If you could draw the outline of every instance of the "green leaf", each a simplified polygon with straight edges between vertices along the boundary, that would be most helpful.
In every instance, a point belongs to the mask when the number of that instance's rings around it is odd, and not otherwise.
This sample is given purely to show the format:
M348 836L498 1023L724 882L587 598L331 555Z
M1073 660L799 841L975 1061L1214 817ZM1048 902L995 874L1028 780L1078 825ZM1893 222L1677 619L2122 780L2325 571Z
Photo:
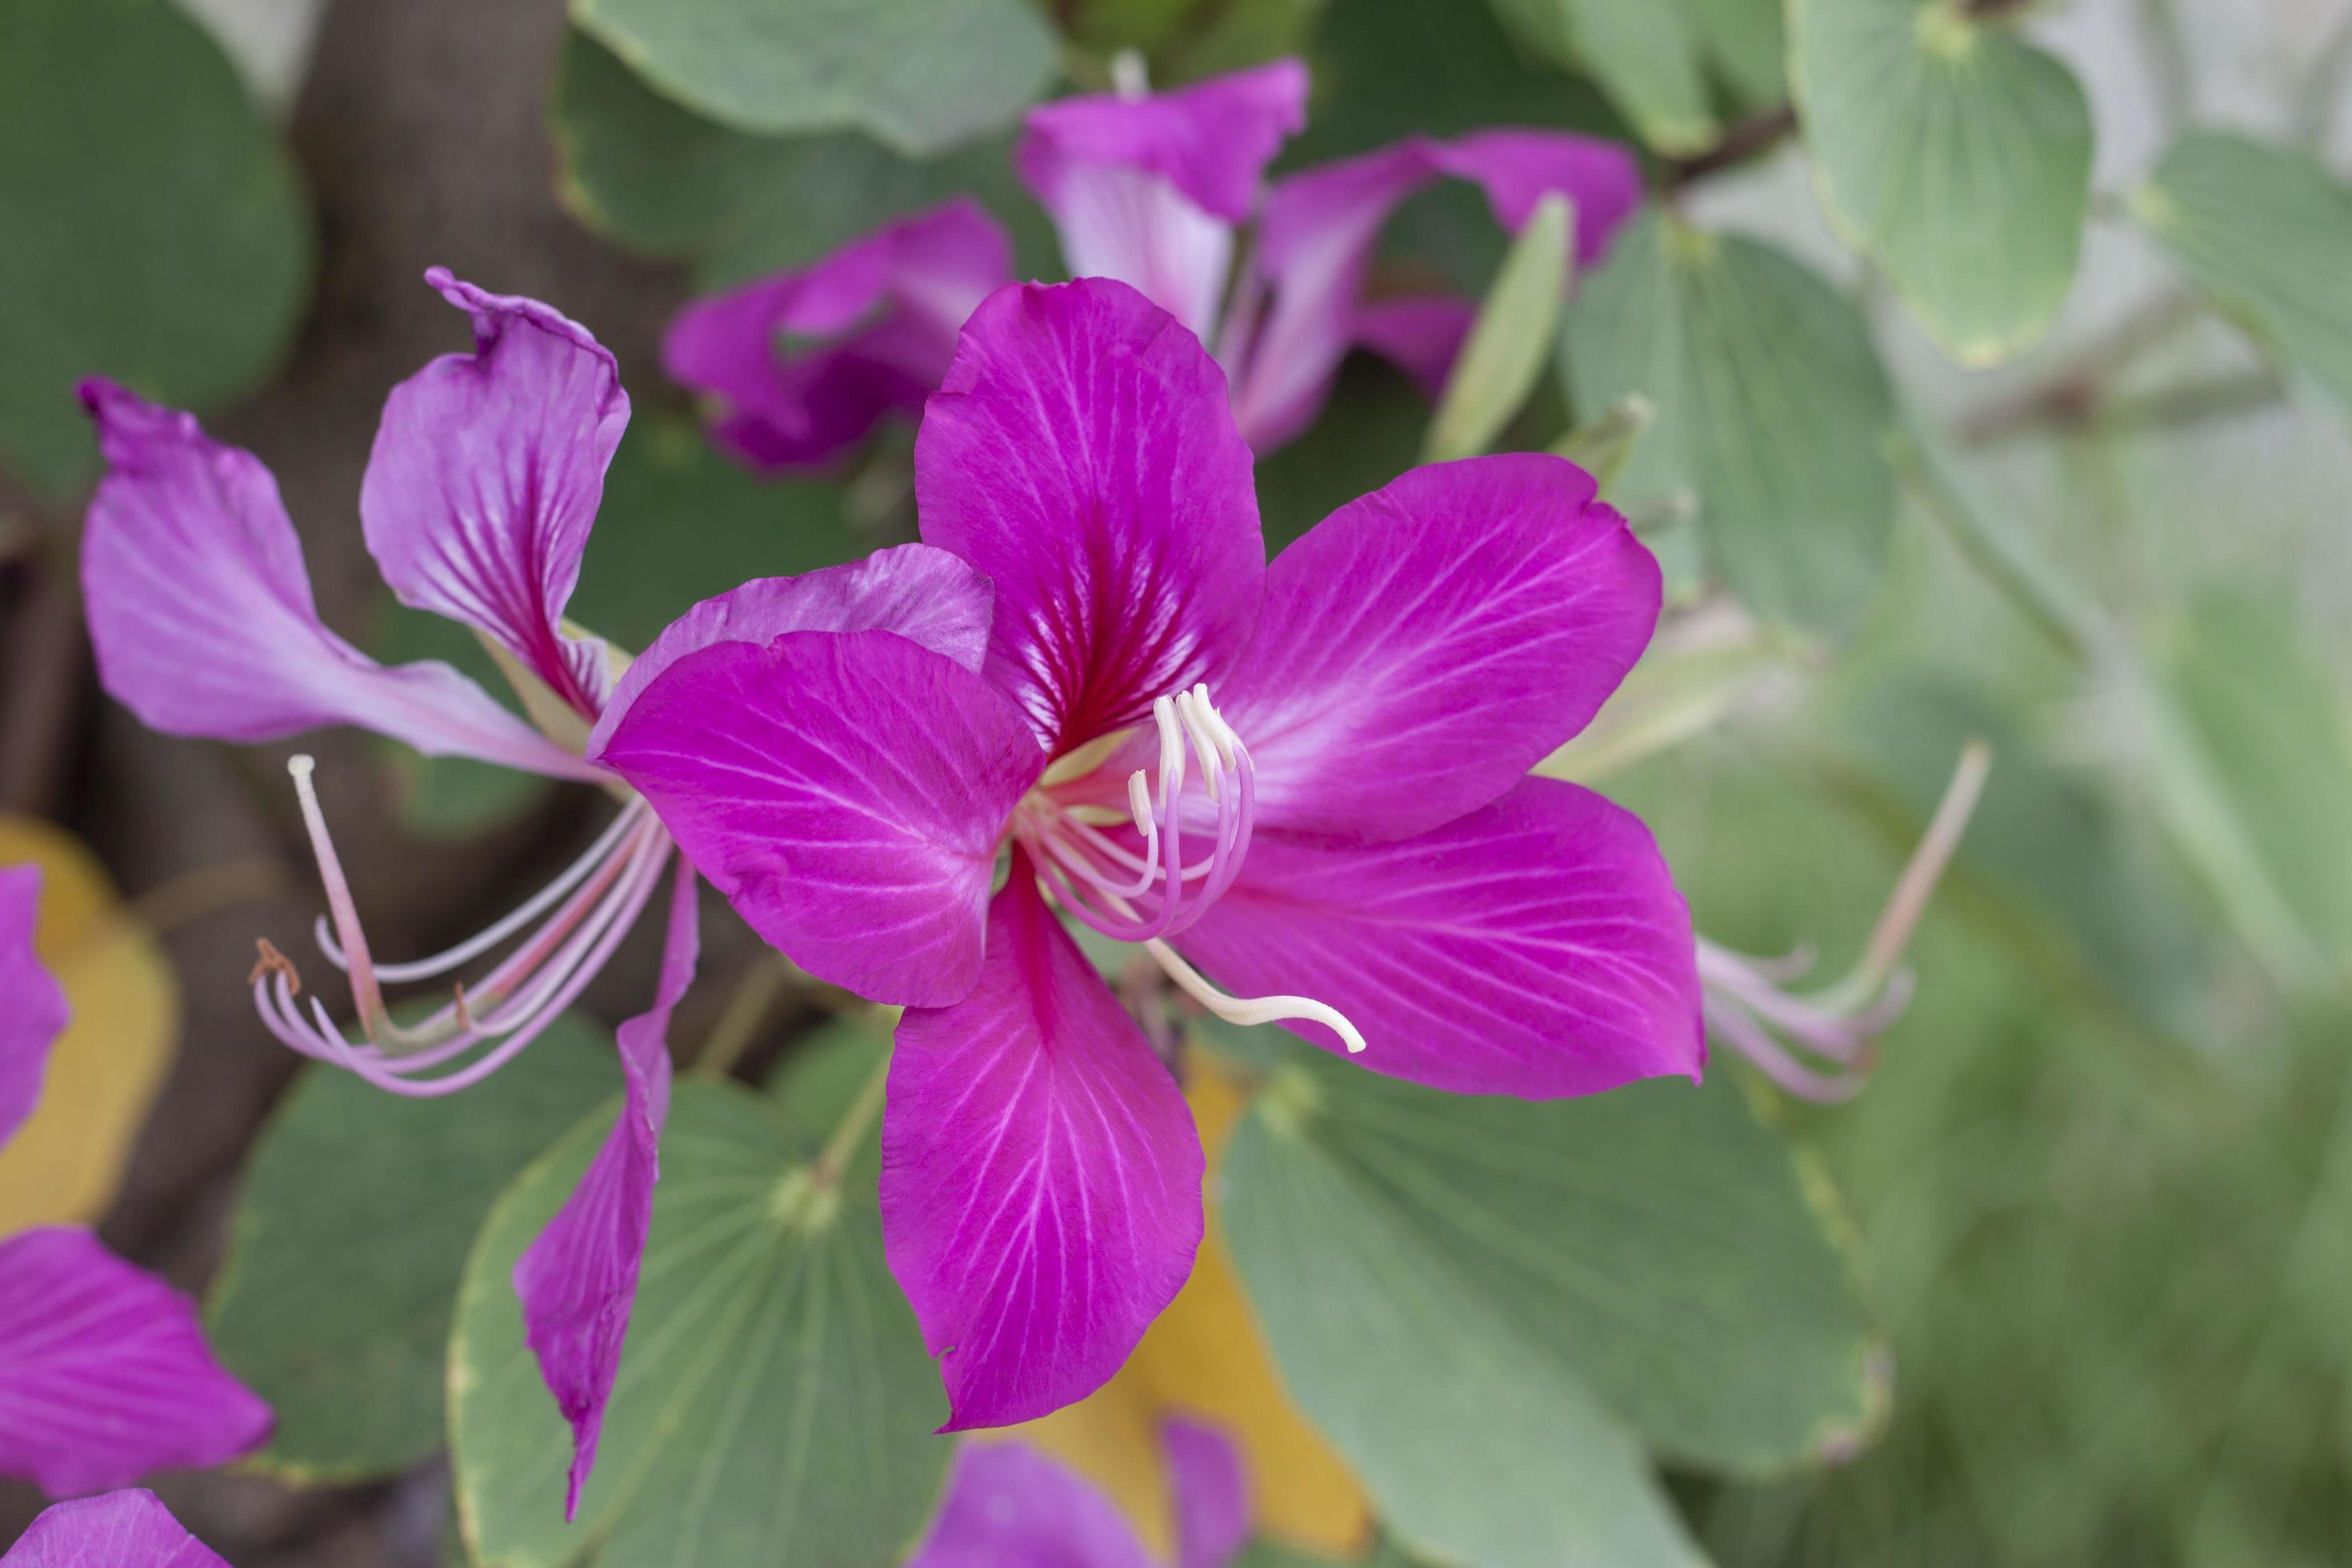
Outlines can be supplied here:
M166 0L0 0L0 459L43 490L64 497L94 470L95 445L73 391L79 377L105 374L179 406L215 407L250 389L272 369L289 342L309 294L313 239L295 167L211 38Z
M1785 66L1787 53L1783 6L1779 0L1686 0L1702 37L1708 63L1743 104L1759 109L1785 101L1788 93Z
M1425 461L1444 461L1487 452L1536 388L1551 342L1572 256L1573 209L1562 195L1545 195L1513 244L1485 300L1441 398L1426 442Z
M1653 148L1666 153L1691 153L1708 144L1717 132L1702 69L1701 39L1685 0L1646 0L1635 5L1618 0L1491 0L1496 9L1533 51L1561 65L1586 68Z
M1566 312L1565 372L1575 406L1591 412L1638 393L1658 410L1618 486L1621 506L1685 489L1696 496L1699 526L1711 563L1755 612L1832 634L1852 628L1875 591L1896 506L1896 484L1883 443L1895 415L1886 378L1863 318L1833 287L1783 252L1751 237L1699 231L1654 209L1621 233L1608 263L1589 277Z
M541 1568L592 1561L601 1568L687 1568L687 1564L898 1563L919 1537L936 1496L950 1444L931 1435L945 1415L944 1397L913 1319L885 1265L872 1184L816 1189L806 1173L814 1151L759 1096L735 1084L687 1079L677 1083L663 1140L663 1165L640 1289L595 1467L575 1526L562 1518L570 1436L527 1350L509 1274L520 1253L563 1203L605 1131L592 1121L524 1173L489 1215L466 1271L448 1352L453 1461L463 1526L473 1560L485 1568Z
M811 481L761 481L722 456L690 421L655 416L634 423L614 457L568 616L626 649L640 650L691 605L755 577L797 574L860 557L869 548L845 516L841 487Z
M2352 190L2308 155L2227 132L2194 130L2177 140L2149 181L2128 197L2129 209L2202 291L2261 338L2267 348L2307 372L2340 401L2352 402L2352 274L2343 264L2352 250Z
M2294 617L2281 605L2252 594L2215 587L2199 594L2173 640L2160 695L2174 721L2161 736L2157 784L2189 852L2215 885L2250 940L2287 980L2313 984L2344 973L2352 955L2352 737L2342 693L2301 642Z
M2094 126L2084 93L2064 64L1948 0L1790 0L1792 85L1826 210L1851 244L1880 260L1895 288L1941 347L1965 365L1991 364L2027 347L2042 335L2063 301L2074 274L2089 196Z
M1646 1083L1593 1099L1545 1103L1442 1095L1320 1057L1280 1072L1239 1131L1223 1165L1223 1220L1241 1271L1290 1392L1357 1470L1401 1539L1439 1558L1497 1568L1569 1561L1688 1563L1696 1558L1647 1470L1634 1434L1684 1462L1748 1473L1778 1470L1854 1444L1879 1418L1884 1380L1815 1177L1759 1124L1726 1073L1706 1084Z
M1340 506L1394 479L1416 460L1430 415L1424 394L1391 365L1364 355L1354 355L1346 363L1324 411L1304 434L1258 461L1255 479L1260 512L1269 554L1276 553Z
M343 1070L311 1066L271 1115L247 1166L224 1265L206 1310L211 1344L226 1364L272 1405L277 1424L268 1447L248 1462L269 1474L299 1484L343 1483L397 1474L435 1452L445 1439L442 1368L459 1277L481 1219L520 1170L612 1092L618 1080L613 1040L590 1024L566 1016L492 1078L459 1095L419 1101L388 1094Z
M699 112L743 131L776 134L856 129L910 156L933 153L1008 123L1045 89L1055 68L1055 37L1037 9L1021 0L965 0L946 7L926 0L572 0L572 16L659 89Z
M635 252L694 261L702 283L715 287L805 263L902 215L962 193L978 196L1012 225L1024 275L1050 274L1055 251L1050 228L1011 170L1008 138L992 136L926 162L901 157L856 132L793 137L750 134L718 123L656 92L593 37L575 27L567 37L558 68L551 117L561 163L559 191L569 209L596 231Z
M552 782L539 774L461 756L426 756L389 739L378 738L375 749L394 776L393 800L402 830L429 838L463 838L487 833L517 820L547 797ZM509 695L508 682L478 639L463 625L430 613L404 607L385 595L372 649L386 664L435 658L452 664L503 701Z

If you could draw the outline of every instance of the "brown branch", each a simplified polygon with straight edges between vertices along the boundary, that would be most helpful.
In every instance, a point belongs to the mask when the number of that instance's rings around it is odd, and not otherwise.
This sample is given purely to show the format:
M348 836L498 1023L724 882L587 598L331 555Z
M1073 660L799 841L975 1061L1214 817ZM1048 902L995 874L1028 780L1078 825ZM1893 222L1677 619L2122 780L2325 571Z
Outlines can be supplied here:
M1772 147L1800 129L1796 110L1792 103L1785 103L1748 116L1729 125L1715 144L1689 156L1668 160L1664 167L1668 189L1677 189L1742 162Z

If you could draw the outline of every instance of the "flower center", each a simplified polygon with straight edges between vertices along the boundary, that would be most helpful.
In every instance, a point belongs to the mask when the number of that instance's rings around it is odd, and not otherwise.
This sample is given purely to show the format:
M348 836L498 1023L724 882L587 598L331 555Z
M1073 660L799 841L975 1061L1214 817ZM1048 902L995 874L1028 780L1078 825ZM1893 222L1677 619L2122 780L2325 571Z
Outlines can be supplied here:
M1015 808L1009 829L1061 908L1103 936L1142 944L1177 984L1210 1010L1236 1023L1259 1024L1297 1017L1323 1023L1339 1036L1351 1053L1364 1049L1362 1034L1338 1010L1305 996L1235 998L1215 988L1166 943L1196 922L1233 886L1248 851L1255 816L1255 770L1247 748L1200 684L1151 704L1159 744L1157 771L1137 768L1127 776L1125 817L1140 845L1120 841L1118 810L1107 805L1098 767L1068 780L1040 783ZM1187 865L1184 857L1188 814L1195 834L1210 842L1208 852ZM1202 791L1189 806L1184 794L1191 763L1198 763Z

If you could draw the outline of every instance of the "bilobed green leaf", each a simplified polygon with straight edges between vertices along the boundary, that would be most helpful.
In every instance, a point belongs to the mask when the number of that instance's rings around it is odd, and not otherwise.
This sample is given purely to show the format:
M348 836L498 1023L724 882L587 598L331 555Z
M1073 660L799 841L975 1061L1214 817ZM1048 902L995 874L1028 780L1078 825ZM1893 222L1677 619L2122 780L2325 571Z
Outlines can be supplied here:
M929 155L1008 123L1046 87L1054 69L1054 37L1039 9L1021 0L965 0L946 7L926 0L572 0L572 16L664 92L702 113L743 131L774 134L857 129L909 155Z
M2177 140L2150 179L2128 198L2129 209L2200 289L2259 336L2269 350L2308 372L2339 400L2352 402L2352 272L2344 263L2352 253L2352 190L2308 155L2230 132L2194 130Z
M716 287L807 262L903 215L961 193L981 198L1013 228L1025 276L1048 273L1054 254L1051 231L1011 170L1008 138L993 135L926 161L899 156L856 132L793 136L752 134L720 124L657 92L593 36L576 27L567 37L558 68L551 119L561 163L560 195L581 220L617 243L644 254L692 260L704 283Z
M1690 153L1710 142L1717 132L1703 72L1701 38L1685 0L1646 0L1631 5L1621 0L1491 0L1531 49L1559 63L1585 68L1651 146L1665 153Z
M1603 268L1588 276L1566 312L1564 368L1574 405L1588 415L1633 394L1648 397L1657 411L1616 489L1620 505L1690 491L1710 562L1753 611L1814 630L1838 634L1853 626L1875 591L1897 503L1896 484L1883 443L1895 415L1886 378L1861 314L1826 281L1784 253L1753 237L1705 232L1653 210L1626 227Z
M1892 284L1940 346L1964 364L1990 364L2039 339L2063 303L2074 277L2088 203L2094 127L2085 94L2063 63L1948 0L1790 0L1792 85L1826 210L1852 244L1880 260Z
M1708 64L1745 105L1760 109L1783 101L1787 98L1785 11L1780 0L1686 0L1700 35Z
M268 1122L247 1166L225 1263L207 1308L208 1331L216 1354L272 1405L277 1424L268 1446L248 1463L298 1483L348 1482L399 1473L433 1453L445 1440L442 1369L459 1278L481 1220L516 1173L608 1097L620 1081L611 1038L590 1024L565 1017L492 1078L462 1094L421 1101L390 1095L349 1073L321 1066L309 1068Z
M1567 199L1556 194L1545 196L1514 242L1491 287L1450 376L1431 426L1425 449L1426 460L1441 462L1486 452L1536 388L1550 348L1572 254L1573 215Z
M1646 1468L1642 1442L1686 1463L1745 1473L1774 1472L1852 1444L1874 1426L1884 1397L1874 1346L1815 1183L1719 1072L1703 1089L1678 1082L1641 1084L1595 1099L1545 1103L1443 1095L1319 1057L1283 1069L1239 1131L1221 1169L1226 1233L1291 1394L1357 1470L1401 1540L1440 1559L1498 1568L1572 1561L1635 1564L1697 1560Z
M605 1131L592 1121L522 1174L489 1215L466 1271L449 1347L452 1456L462 1521L472 1560L484 1568L544 1568L591 1561L602 1568L720 1568L738 1563L883 1564L903 1561L931 1510L951 1445L935 1435L946 1405L916 1324L885 1265L871 1183L817 1188L807 1173L814 1151L759 1096L734 1084L686 1079L677 1085L662 1143L663 1166L639 1292L593 1474L574 1526L562 1519L570 1437L527 1349L509 1273L521 1252L564 1201Z
M269 371L289 343L308 296L313 247L306 203L292 163L213 40L167 0L0 0L0 460L48 493L69 493L95 469L95 445L73 389L80 377L104 374L174 405L209 408L247 391Z

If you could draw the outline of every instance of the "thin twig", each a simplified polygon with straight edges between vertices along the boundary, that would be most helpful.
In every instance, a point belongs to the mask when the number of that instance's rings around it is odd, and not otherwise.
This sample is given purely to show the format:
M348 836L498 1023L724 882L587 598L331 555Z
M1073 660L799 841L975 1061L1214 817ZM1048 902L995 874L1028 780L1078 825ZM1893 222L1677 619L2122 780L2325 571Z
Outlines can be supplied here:
M2088 423L2098 410L2110 379L2196 320L2201 307L2186 293L2166 292L2130 314L2046 379L2020 394L1987 405L1958 422L1958 435L1969 445L1990 444L2042 426L2076 426Z
M1685 157L1668 160L1665 164L1665 183L1670 190L1680 188L1740 163L1773 146L1800 129L1794 104L1783 103L1734 121L1713 145Z

